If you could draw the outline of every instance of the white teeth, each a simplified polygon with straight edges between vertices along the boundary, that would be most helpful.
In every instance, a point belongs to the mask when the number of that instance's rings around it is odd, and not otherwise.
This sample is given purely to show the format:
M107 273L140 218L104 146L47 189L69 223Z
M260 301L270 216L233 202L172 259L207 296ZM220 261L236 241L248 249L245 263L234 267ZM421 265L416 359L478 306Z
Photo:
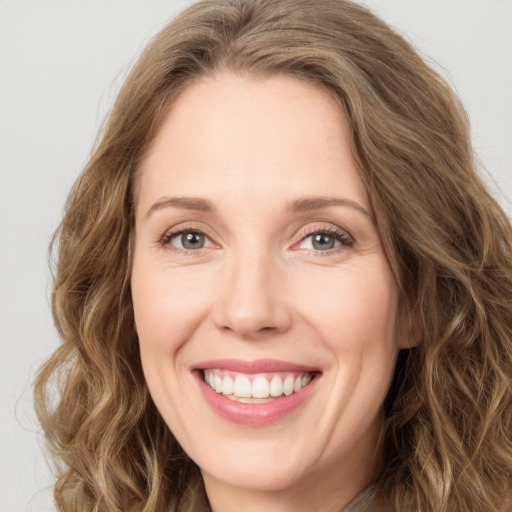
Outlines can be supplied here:
M232 378L228 375L226 375L223 380L223 389L222 391L224 395L228 395L233 394L234 388L234 383Z
M250 380L246 376L239 374L236 378L234 382L234 386L233 393L235 396L248 398L252 396L252 388Z
M270 386L268 380L262 376L258 376L253 379L252 385L252 397L257 398L267 398L270 393Z
M291 395L294 391L294 377L290 375L288 376L287 376L283 384L283 391L286 396L287 396Z
M218 393L222 393L223 391L223 382L219 375L215 375L215 391Z
M241 403L265 403L269 402L273 400L273 398L257 398L249 397L251 398L241 397L237 397L234 395L226 395L225 397L228 399Z
M281 396L283 393L283 384L282 380L279 376L275 375L272 379L270 383L270 396L275 397Z
M214 391L236 401L247 403L258 403L271 401L274 397L279 397L283 395L288 396L299 391L310 383L312 379L312 373L296 375L283 373L251 375L252 383L248 375L220 370L216 369L204 371L204 382Z

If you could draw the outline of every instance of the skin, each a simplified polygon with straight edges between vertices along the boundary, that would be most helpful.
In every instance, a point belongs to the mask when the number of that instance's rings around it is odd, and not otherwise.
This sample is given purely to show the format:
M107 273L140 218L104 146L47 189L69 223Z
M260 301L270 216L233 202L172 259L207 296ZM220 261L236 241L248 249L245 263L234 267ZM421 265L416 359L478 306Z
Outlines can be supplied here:
M338 511L367 485L376 469L375 448L383 420L382 405L392 377L398 351L408 343L399 333L398 291L371 216L367 193L354 164L349 145L349 129L343 114L328 94L319 88L290 77L253 78L225 73L199 80L188 87L172 107L141 168L138 182L132 294L143 368L152 397L173 434L201 470L213 511ZM264 426L237 425L219 416L207 405L189 368L201 361L223 358L253 360L269 358L315 367L321 372L311 396L294 412L275 424ZM332 232L351 244L337 242L330 251L312 245L311 232ZM180 229L205 233L204 248L182 250ZM311 197L344 199L340 204L309 203L310 209L290 208L290 204ZM212 210L204 212L197 203L175 204L167 199L187 197L209 201Z

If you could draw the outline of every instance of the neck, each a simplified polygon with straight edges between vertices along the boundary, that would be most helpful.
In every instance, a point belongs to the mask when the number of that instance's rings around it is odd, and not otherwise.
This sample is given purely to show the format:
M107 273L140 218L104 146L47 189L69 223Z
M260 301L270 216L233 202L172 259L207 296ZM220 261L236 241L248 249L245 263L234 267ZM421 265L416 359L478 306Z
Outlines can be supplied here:
M345 476L341 473L339 468L335 468L322 474L320 478L315 475L301 480L299 484L277 490L259 490L235 487L215 479L210 475L203 473L204 483L212 512L238 512L242 510L246 512L260 512L264 510L268 512L309 512L313 510L320 512L339 512L361 492L366 488L370 481L370 477L365 472L353 467Z

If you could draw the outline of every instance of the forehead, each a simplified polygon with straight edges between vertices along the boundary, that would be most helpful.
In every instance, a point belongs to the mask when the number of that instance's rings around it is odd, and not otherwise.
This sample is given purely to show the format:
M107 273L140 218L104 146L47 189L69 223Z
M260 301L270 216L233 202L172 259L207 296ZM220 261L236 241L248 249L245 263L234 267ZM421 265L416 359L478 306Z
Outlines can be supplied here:
M147 194L154 195L164 188L166 193L190 195L208 195L222 193L248 193L251 197L259 192L271 196L274 190L286 188L290 196L306 194L325 195L334 190L366 202L366 192L352 158L349 126L338 104L324 89L291 77L279 76L260 78L241 76L226 73L202 79L189 85L171 107L140 169L140 191L142 201Z

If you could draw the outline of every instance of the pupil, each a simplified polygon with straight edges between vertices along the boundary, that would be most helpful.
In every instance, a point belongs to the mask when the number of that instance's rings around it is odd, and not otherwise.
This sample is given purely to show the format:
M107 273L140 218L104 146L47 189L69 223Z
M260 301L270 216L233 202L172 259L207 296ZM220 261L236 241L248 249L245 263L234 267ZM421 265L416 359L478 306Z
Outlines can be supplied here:
M320 250L326 250L334 248L335 241L334 237L324 233L320 233L315 235L314 234L313 243L313 248Z
M182 236L182 244L184 248L189 249L193 249L202 248L204 245L204 235L199 233L195 233L191 232L192 233L187 233Z

